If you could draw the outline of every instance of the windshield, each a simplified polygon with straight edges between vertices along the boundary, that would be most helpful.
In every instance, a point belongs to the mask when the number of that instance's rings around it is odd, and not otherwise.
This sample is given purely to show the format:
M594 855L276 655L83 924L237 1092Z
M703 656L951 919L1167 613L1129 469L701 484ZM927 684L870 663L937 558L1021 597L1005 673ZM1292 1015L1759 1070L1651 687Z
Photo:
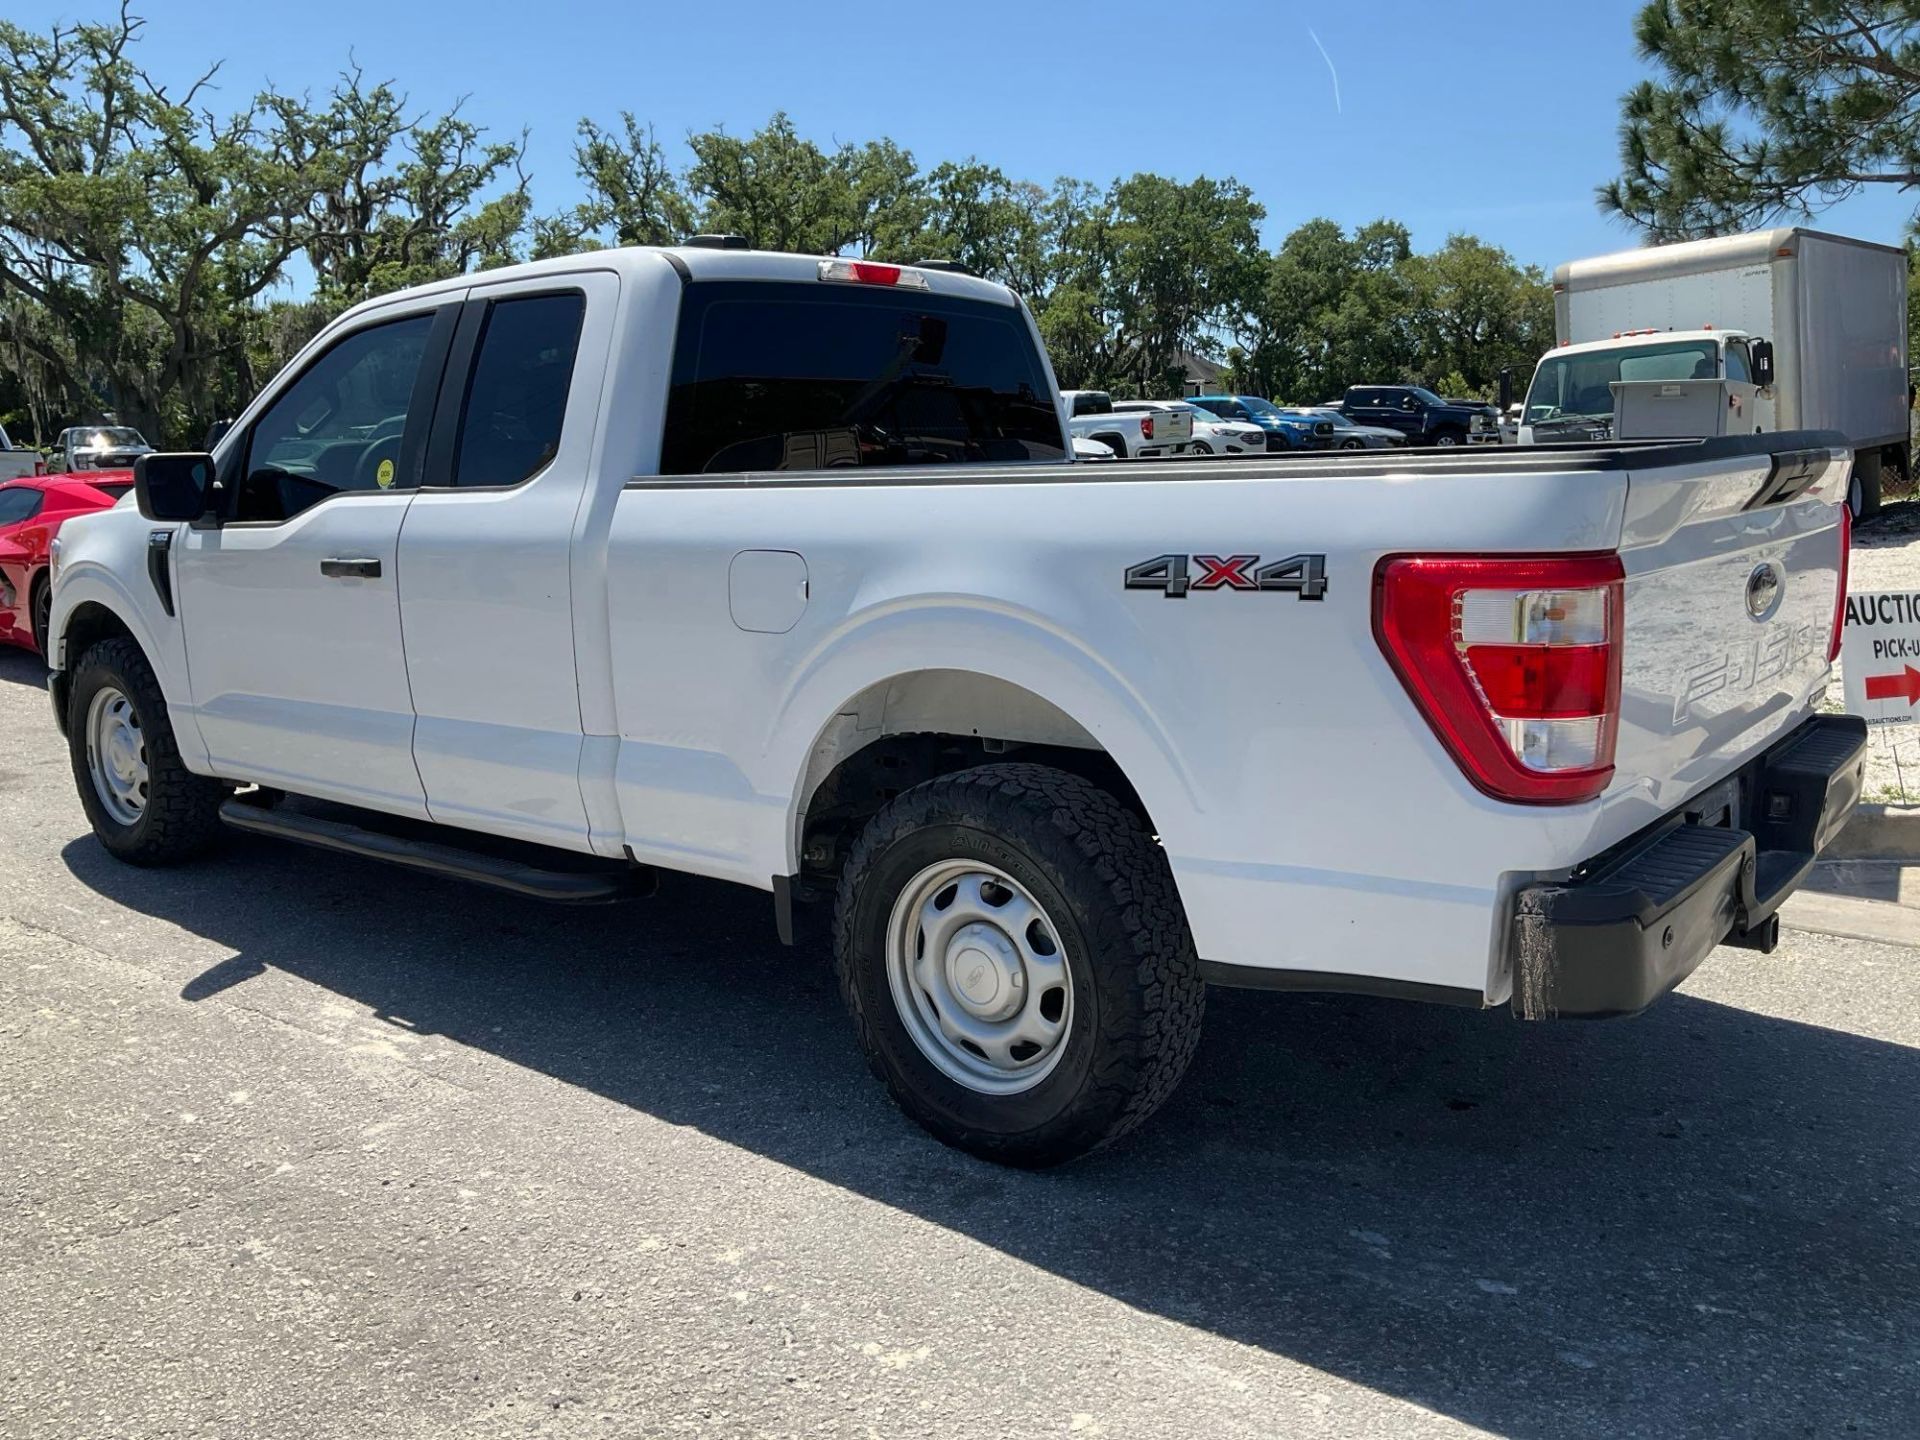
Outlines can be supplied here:
M1607 418L1613 414L1612 381L1717 379L1717 345L1711 341L1683 341L1545 357L1538 368L1525 403L1524 420L1533 424L1560 418Z
M126 427L106 427L84 431L75 439L75 449L100 449L125 446L143 446L146 442L137 430Z
M1244 408L1253 413L1285 418L1281 409L1269 401L1258 397L1248 396L1236 397Z

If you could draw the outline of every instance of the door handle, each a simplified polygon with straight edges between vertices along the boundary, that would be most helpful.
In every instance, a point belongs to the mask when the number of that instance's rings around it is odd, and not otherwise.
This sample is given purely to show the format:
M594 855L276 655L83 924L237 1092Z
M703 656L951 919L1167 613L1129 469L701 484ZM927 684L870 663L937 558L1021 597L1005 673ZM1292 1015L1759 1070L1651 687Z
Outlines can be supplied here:
M379 578L382 572L380 559L358 558L325 558L320 561L320 569L323 576L334 578Z

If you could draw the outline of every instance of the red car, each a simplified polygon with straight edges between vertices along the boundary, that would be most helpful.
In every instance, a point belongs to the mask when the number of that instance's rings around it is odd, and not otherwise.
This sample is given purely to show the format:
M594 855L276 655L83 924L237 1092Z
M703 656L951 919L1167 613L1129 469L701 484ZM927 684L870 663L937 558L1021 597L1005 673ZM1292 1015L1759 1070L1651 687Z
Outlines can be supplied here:
M50 586L46 575L50 543L66 519L111 507L134 487L131 470L110 470L17 479L0 485L0 644L13 644L45 654L45 638L50 608Z

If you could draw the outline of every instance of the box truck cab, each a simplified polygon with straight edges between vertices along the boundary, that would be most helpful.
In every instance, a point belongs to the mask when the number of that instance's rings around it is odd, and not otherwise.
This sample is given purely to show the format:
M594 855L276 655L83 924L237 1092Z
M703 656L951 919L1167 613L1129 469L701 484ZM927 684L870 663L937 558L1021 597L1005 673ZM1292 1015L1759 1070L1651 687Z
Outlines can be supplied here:
M1782 227L1739 235L1636 249L1562 264L1554 272L1557 347L1544 358L1529 393L1521 440L1597 438L1592 420L1547 429L1535 422L1535 390L1545 397L1556 384L1600 373L1617 358L1623 370L1611 380L1666 379L1664 346L1711 356L1732 400L1742 384L1755 383L1757 415L1751 420L1729 421L1726 430L1821 428L1846 436L1855 460L1850 506L1857 513L1877 508L1883 468L1909 474L1906 305L1907 261L1903 249L1796 227ZM1771 350L1771 382L1760 381L1754 369ZM1588 392L1566 414L1585 413L1596 399ZM1611 432L1612 407L1602 399L1599 408Z
M1663 332L1645 328L1584 344L1563 343L1541 359L1527 394L1521 418L1521 444L1647 437L1614 433L1618 386L1655 383L1670 387L1692 381L1720 381L1727 397L1727 413L1711 434L1771 432L1776 429L1774 346L1763 337L1708 328Z

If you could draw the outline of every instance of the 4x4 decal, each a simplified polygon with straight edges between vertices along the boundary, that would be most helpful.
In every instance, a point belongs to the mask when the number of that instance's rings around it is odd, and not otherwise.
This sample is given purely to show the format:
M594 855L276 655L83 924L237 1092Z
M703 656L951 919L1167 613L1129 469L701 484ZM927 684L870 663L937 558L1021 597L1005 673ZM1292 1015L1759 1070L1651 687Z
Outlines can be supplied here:
M1127 589L1158 590L1168 599L1184 599L1190 592L1206 590L1278 591L1294 593L1299 600L1320 601L1327 591L1325 554L1298 554L1262 565L1258 555L1240 554L1230 556L1166 554L1126 568L1124 582ZM1196 566L1200 572L1196 577L1192 572Z

